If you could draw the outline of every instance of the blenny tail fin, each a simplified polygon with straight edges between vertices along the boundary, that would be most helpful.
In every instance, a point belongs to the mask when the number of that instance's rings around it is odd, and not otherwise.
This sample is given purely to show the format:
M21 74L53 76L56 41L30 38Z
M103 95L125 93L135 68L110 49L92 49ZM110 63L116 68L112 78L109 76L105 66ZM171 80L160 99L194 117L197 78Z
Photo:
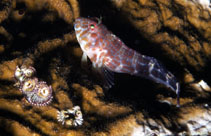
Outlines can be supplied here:
M179 101L180 86L179 82L175 79L177 78L163 66L159 61L152 57L149 57L145 56L144 55L145 63L142 62L143 58L140 58L144 56L142 56L140 56L137 66L138 75L146 78L156 82L164 85L170 88L177 94L177 106L178 108L180 104Z

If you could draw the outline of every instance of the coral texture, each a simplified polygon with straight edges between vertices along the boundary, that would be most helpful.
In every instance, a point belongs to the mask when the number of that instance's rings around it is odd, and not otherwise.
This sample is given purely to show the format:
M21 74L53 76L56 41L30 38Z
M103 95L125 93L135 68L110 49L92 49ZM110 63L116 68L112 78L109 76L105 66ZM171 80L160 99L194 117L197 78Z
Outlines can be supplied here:
M211 77L208 73L211 67L210 63L211 59L211 10L209 6L205 6L195 0L103 0L105 1L96 0L0 0L0 135L23 136L27 135L42 136L116 136L165 135L211 135L211 94L210 85ZM115 74L115 86L109 90L104 89L102 83L92 71L91 64L85 67L81 66L81 60L82 52L76 38L73 26L74 20L80 16L85 17L91 16L94 17L102 17L102 23L117 36L128 46L145 55L154 57L162 62L176 77L181 84L180 108L176 107L176 95L167 88L144 79L127 75ZM45 81L53 90L53 97L52 101L49 105L42 107L30 105L25 99L23 95L14 84L16 81L14 74L17 66L23 66L36 68L36 77L41 81ZM58 111L66 111L63 118L58 121ZM81 110L77 116L74 107ZM68 118L76 118L74 121ZM66 125L62 125L63 119Z
M210 50L211 36L211 30L210 26L211 24L211 15L210 17L211 8L204 8L200 5L192 1L176 0L172 2L171 0L162 1L162 0L151 1L141 0L137 1L131 0L112 0L113 4L122 11L125 16L138 31L146 38L152 42L159 47L154 48L159 48L174 60L180 63L180 65L192 67L195 70L199 71L206 66L211 54Z

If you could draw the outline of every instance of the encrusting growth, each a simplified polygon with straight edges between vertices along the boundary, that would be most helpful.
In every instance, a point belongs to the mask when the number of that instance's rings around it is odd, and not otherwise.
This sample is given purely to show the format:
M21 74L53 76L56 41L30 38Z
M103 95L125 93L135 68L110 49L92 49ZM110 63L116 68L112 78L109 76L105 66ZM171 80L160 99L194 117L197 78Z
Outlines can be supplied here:
M57 120L63 124L61 125L72 126L79 126L83 124L83 120L82 113L79 106L74 106L73 108L65 110L57 111Z
M45 106L49 104L52 100L53 96L52 95L53 92L51 86L48 86L46 82L42 81L38 81L38 78L34 77L34 73L36 72L35 68L34 68L30 66L27 68L26 66L22 65L21 67L17 66L16 67L15 74L14 72L14 77L16 80L15 87L16 85L23 94L28 102L33 105L38 106Z

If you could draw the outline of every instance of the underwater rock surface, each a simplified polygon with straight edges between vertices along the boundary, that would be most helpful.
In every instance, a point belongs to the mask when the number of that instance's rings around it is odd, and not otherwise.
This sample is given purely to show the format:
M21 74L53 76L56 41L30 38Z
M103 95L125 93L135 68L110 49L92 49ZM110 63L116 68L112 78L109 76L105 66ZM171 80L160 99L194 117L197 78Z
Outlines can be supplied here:
M209 86L211 82L211 76L209 72L211 68L211 9L208 2L204 4L196 0L153 0L106 0L102 1L96 0L7 0L0 0L0 136L26 136L30 135L39 136L70 136L74 135L81 136L121 136L126 135L130 136L149 135L211 135L211 90ZM103 89L102 85L97 76L92 72L92 67L81 67L81 60L82 52L76 39L73 24L74 20L79 16L86 17L102 17L102 23L116 35L122 39L128 47L132 48L143 54L154 57L162 62L177 78L181 85L181 91L180 98L181 108L176 108L176 95L167 88L144 79L123 75L115 74L115 86L109 90ZM25 100L23 94L14 85L15 81L14 74L16 66L33 66L36 70L36 77L52 86L53 94L52 102L46 106L33 106ZM73 108L78 105L83 115L83 124L78 126L62 125L57 119L57 112Z

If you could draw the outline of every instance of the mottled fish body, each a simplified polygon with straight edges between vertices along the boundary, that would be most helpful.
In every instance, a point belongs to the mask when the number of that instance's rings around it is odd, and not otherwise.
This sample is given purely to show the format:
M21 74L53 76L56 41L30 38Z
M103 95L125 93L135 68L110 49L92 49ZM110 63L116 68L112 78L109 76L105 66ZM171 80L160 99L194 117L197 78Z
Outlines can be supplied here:
M128 47L116 36L105 27L101 22L101 20L96 20L84 18L81 17L76 19L74 26L76 34L77 39L81 47L83 54L82 61L86 61L88 56L92 63L94 68L98 69L102 73L103 73L108 82L107 82L110 87L113 85L112 76L110 75L110 71L120 73L125 73L133 75L140 76L165 85L175 91L179 99L180 86L176 79L174 75L167 70L165 68L160 62L155 59L155 58L143 55L132 49ZM179 100L178 103L179 105Z

